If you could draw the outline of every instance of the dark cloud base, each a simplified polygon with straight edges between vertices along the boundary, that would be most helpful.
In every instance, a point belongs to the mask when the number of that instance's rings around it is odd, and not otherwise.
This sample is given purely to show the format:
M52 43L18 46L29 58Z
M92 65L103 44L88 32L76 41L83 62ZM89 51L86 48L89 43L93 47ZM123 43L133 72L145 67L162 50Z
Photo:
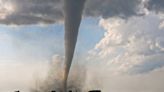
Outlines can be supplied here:
M63 11L63 0L3 0L2 4L3 3L10 3L17 7L15 9L11 14L6 15L5 18L0 19L0 24L9 24L22 25L35 24L44 23L48 24L55 23L61 20L63 20L64 16ZM128 17L139 15L145 15L139 13L141 4L143 4L143 0L87 0L86 5L85 3L84 16L98 17L101 16L104 18L115 17L129 18ZM146 8L151 11L162 12L164 12L164 1L162 0L148 0L146 4L145 3L145 8Z

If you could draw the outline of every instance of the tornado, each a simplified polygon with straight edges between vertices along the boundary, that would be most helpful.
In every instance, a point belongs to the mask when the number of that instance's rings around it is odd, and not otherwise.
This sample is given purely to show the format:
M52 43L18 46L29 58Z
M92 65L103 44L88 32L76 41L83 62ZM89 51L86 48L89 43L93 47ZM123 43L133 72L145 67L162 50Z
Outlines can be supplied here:
M79 27L81 22L83 9L84 8L85 0L64 0L64 6L65 28L65 58L64 73L63 88L63 92L66 92L67 90L67 81L69 73L69 72L71 65L74 54L75 49L78 35Z

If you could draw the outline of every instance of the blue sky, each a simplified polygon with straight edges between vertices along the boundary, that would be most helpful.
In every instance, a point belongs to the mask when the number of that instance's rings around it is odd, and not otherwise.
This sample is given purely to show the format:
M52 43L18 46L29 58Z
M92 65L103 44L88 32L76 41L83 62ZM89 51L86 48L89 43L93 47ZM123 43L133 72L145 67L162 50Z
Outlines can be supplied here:
M0 25L0 34L5 36L1 36L0 44L0 50L4 53L0 53L0 62L4 61L3 60L2 58L7 57L7 58L11 57L13 58L26 57L34 59L38 58L49 59L55 54L58 54L63 55L64 53L64 29L63 24L53 24L49 25L45 25L41 26L39 25L19 26L14 26ZM104 29L99 26L99 19L89 18L87 18L82 21L82 24L80 28L78 41L77 46L77 50L78 54L86 54L89 49L93 48L96 43L102 38L104 33Z

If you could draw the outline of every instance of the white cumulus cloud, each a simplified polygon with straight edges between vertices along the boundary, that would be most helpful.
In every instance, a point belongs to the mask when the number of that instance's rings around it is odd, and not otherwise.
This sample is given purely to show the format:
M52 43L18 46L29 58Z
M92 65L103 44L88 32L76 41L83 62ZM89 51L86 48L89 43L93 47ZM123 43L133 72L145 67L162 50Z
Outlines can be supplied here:
M125 72L132 73L130 72L141 73L148 72L158 68L160 68L164 66L164 57L163 59L164 53L164 36L163 38L164 33L164 29L159 27L161 24L163 20L157 15L151 13L151 14L148 15L143 17L133 17L127 20L125 20L117 18L101 19L100 22L100 26L102 26L106 31L103 38L96 44L95 48L90 51L89 50L90 55L90 59L96 58L95 60L108 64L109 69L119 72Z

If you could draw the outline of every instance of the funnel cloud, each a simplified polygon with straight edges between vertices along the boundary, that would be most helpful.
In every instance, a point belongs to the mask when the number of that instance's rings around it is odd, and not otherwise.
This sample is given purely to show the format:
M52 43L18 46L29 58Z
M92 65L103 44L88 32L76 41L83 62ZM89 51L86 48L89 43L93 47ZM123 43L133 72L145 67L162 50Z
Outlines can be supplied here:
M65 15L65 63L64 67L65 69L64 78L63 82L64 81L63 85L64 87L64 92L66 92L67 86L67 80L69 72L73 57L76 44L78 34L78 30L80 25L82 15L82 11L84 6L85 0L65 0L64 3L65 7L64 5Z

